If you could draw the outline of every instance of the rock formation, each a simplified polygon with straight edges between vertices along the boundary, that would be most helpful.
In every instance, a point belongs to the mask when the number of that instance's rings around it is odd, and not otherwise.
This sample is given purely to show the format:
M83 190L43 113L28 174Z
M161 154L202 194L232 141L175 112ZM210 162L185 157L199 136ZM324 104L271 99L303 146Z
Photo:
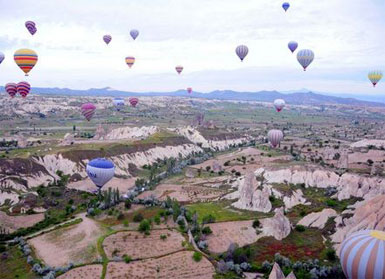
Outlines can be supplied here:
M334 209L326 208L319 212L314 212L307 215L301 219L298 223L300 225L322 229L324 228L329 218L338 216L337 215L337 213Z
M142 127L122 127L114 129L104 136L104 139L111 140L132 139L144 139L155 133L159 130L156 126L144 126Z
M277 263L274 263L272 270L268 278L269 279L285 279L285 277L280 267Z
M265 235L269 235L272 236L278 240L281 240L287 237L290 233L291 229L291 225L289 219L284 215L284 211L282 206L281 208L279 208L275 209L275 213L274 217L270 218L262 219L260 221L262 225L262 230Z
M294 191L290 197L285 196L283 197L283 201L285 205L285 209L289 209L297 205L302 204L306 205L310 205L310 202L306 202L306 198L303 197L303 193L301 189L298 189Z

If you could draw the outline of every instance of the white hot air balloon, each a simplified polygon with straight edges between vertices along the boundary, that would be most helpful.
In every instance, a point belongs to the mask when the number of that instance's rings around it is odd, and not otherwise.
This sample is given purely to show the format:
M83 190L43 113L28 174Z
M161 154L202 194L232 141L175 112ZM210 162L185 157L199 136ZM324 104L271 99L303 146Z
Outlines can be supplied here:
M304 50L300 50L297 54L297 59L299 63L300 63L304 70L305 72L307 68L313 61L314 59L314 54L312 50L306 49L302 49Z
M106 159L102 158L92 159L87 165L86 168L86 172L89 177L99 189L100 190L105 184L111 180L114 175L115 168L113 163L110 161Z
M285 107L285 101L282 99L277 99L274 101L274 105L278 113L279 112Z
M274 148L276 148L280 143L283 138L283 134L281 130L276 130L274 129L269 131L267 136L271 146Z

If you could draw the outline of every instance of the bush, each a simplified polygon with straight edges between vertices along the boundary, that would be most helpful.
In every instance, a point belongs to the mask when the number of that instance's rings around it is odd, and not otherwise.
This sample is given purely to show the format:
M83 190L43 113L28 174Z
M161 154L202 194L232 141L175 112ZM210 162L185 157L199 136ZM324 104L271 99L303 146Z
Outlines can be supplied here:
M141 221L138 229L139 231L145 233L149 233L150 229L151 229L151 225L149 220L145 219Z
M330 199L326 201L327 206L331 207L335 207L337 205L337 201L333 200L334 199Z
M240 175L241 177L241 173L238 171L234 173L236 174L235 175L239 177Z
M125 200L125 207L126 209L130 209L131 207L131 201L129 200Z
M159 216L158 215L154 217L154 222L158 225L159 225L161 221Z
M224 166L229 166L230 165L230 161L226 161L224 164Z
M135 222L141 222L144 218L142 214L140 213L138 213L134 215L133 220Z
M203 216L202 221L203 224L212 223L216 222L215 221L215 217L212 215L211 214Z
M295 230L296 228L296 231L300 232L304 232L306 229L306 227L302 225L296 225Z
M129 225L129 224L128 220L124 220L123 222L123 226L126 227L130 226Z
M0 245L0 253L7 251L6 250L6 246L4 245Z
M125 216L124 215L122 212L119 212L117 216L117 220L123 220Z
M256 218L253 222L252 226L254 227L252 228L257 228L261 226L259 225L261 225L259 220L257 219Z
M202 233L206 235L212 234L212 231L210 227L207 226L202 229Z
M123 258L124 262L126 263L130 263L132 260L133 259L129 256L125 254L124 253Z
M199 262L200 262L202 258L202 254L196 251L195 251L193 255L193 257L194 261Z
M163 234L161 234L160 237L161 240L166 240L167 239L167 235Z
M329 248L328 250L327 248L326 255L328 260L331 261L335 261L337 257L336 258L336 253L334 249Z

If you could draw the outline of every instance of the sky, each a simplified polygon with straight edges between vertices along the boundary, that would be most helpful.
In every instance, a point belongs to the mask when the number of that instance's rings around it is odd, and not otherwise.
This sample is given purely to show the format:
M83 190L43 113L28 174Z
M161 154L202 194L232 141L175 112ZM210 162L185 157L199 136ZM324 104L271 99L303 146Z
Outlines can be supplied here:
M320 92L375 95L385 95L385 80L374 89L366 77L370 70L385 70L384 32L385 28L385 0L289 0L291 6L285 14L281 6L283 1L271 0L70 0L0 0L0 51L5 54L5 59L0 66L0 84L25 80L35 87L54 87L80 89L110 87L114 89L139 92L170 91L192 87L194 91L205 92L216 90L254 91L269 90L285 91L306 88ZM39 54L38 62L27 78L13 60L13 53L19 48L31 48ZM286 45L292 40L298 41L299 49L312 49L316 58L305 73ZM235 53L235 47L241 44L248 45L249 53L242 63ZM35 21L38 29L34 36L30 35L24 25L27 20ZM125 63L125 56L135 56L136 62L130 70ZM139 29L140 35L134 42L129 34L130 29ZM107 33L113 37L108 47L101 38ZM177 75L175 65L182 65L184 69L181 75Z

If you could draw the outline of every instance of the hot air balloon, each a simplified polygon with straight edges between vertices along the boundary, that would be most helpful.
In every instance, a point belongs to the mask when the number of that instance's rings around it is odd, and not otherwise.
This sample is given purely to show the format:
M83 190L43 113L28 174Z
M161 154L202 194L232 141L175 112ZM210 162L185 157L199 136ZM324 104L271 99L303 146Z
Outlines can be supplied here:
M366 279L385 278L385 232L376 230L363 230L352 234L349 236L342 242L339 256L342 268L346 277L350 279Z
M28 75L28 74L32 69L34 67L38 60L38 56L35 51L28 49L20 49L16 51L14 55L14 59L16 63L21 69L25 74L27 77Z
M368 73L368 77L371 82L372 82L373 86L374 88L378 82L382 79L383 75L383 73L381 71L377 70L373 71L372 71Z
M81 112L85 118L89 121L91 120L95 112L96 108L92 103L86 103L81 106Z
M297 48L298 47L298 43L294 41L290 41L288 44L288 47L293 54L294 52Z
M25 24L26 28L27 28L31 35L34 35L35 34L37 30L36 25L33 21L26 21Z
M17 83L17 93L18 93L24 98L26 98L29 93L31 87L29 83L24 81Z
M87 164L86 168L86 172L88 176L94 183L99 189L99 190L108 182L113 178L115 170L114 164L110 161L106 159L102 158L97 158L92 160Z
M248 47L244 45L239 45L236 49L236 51L235 49L237 55L240 59L242 62L247 55L248 53Z
M129 56L125 58L126 63L129 67L130 68L132 67L135 62L135 58L130 56Z
M285 101L282 99L277 99L274 101L274 105L278 113L279 112L285 107Z
M304 50L300 50L297 54L297 59L300 64L301 64L304 69L305 72L307 68L307 67L311 64L314 59L314 54L312 50L306 49L302 49Z
M117 111L121 111L119 110L124 107L124 99L120 98L115 98L113 101L114 106L116 107Z
M282 8L286 11L285 12L289 9L290 5L288 2L285 2L282 4Z
M129 101L131 105L131 106L135 108L139 101L139 99L135 97L131 97L130 99L129 97Z
M13 83L7 83L5 86L5 91L9 94L11 98L15 97L17 92L17 84Z
M1 64L5 57L3 53L1 51L0 53L0 64Z
M181 73L183 70L183 66L176 66L175 68L178 74L182 74Z
M187 91L190 95L192 92L192 88L190 87L189 88L188 86Z
M274 148L276 148L280 143L283 138L283 134L281 130L277 130L273 129L268 132L267 136L271 146Z
M135 40L138 36L139 35L139 31L135 29L132 29L130 32L131 37Z
M103 41L108 45L112 39L113 38L109 35L104 35L103 37Z

